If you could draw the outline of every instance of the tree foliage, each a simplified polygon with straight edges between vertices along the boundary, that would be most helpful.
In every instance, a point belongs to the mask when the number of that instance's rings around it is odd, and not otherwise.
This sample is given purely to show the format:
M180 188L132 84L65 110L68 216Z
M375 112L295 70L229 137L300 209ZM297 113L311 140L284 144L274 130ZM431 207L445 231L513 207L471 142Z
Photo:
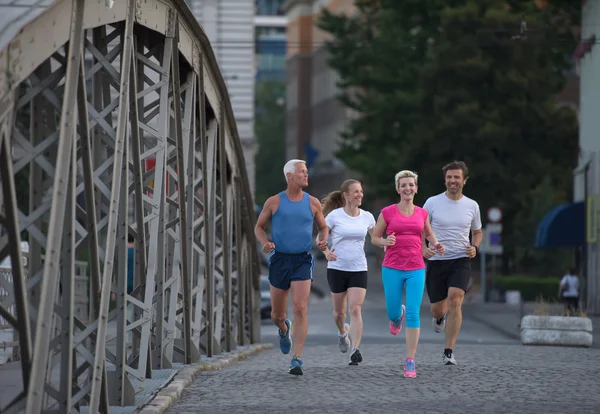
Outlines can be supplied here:
M516 250L532 245L531 228L521 229L519 225L533 226L528 210L532 202L532 189L543 187L550 190L549 199L563 201L570 197L572 170L576 162L577 134L577 117L570 109L557 107L555 97L565 84L565 74L570 68L569 56L577 43L571 22L579 23L578 8L562 0L546 1L543 8L531 0L363 0L356 3L358 12L350 16L335 15L325 11L318 25L333 36L327 44L331 66L340 73L341 102L361 115L350 122L340 138L339 157L364 177L366 186L376 196L396 198L389 184L394 173L402 168L413 169L419 173L420 194L429 195L443 191L441 167L453 159L464 160L469 166L472 175L464 192L479 202L483 213L493 205L503 208L504 218L503 238L507 259L514 258Z
M282 190L285 186L285 179L281 168L285 162L285 106L283 100L285 92L285 85L282 80L272 79L266 79L257 83L255 92L256 106L255 131L259 147L255 157L256 171L255 175L256 183L256 193L255 197L257 205L262 205L268 197Z

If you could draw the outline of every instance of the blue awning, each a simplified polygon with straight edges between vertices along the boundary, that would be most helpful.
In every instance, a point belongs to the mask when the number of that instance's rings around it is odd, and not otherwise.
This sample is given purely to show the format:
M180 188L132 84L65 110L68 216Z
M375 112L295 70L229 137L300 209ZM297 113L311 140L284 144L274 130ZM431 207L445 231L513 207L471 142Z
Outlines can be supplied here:
M566 203L558 206L548 212L540 222L537 229L535 246L539 248L548 247L574 247L579 246L585 243L585 204L583 201L575 203Z

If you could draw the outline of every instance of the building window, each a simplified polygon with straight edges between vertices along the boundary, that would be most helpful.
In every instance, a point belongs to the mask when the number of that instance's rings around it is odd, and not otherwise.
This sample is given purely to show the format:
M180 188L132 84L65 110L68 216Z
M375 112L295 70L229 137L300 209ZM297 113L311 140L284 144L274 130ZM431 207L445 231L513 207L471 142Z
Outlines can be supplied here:
M256 27L256 34L257 38L266 39L281 39L285 40L287 38L286 33L286 27Z
M285 0L256 0L256 15L263 16L274 16L283 15L283 12L281 11L281 7L284 1Z
M257 35L256 48L257 60L259 72L285 72L286 41L285 34L277 33L269 33L261 32Z
M258 60L258 71L285 71L285 56L278 54L260 54Z

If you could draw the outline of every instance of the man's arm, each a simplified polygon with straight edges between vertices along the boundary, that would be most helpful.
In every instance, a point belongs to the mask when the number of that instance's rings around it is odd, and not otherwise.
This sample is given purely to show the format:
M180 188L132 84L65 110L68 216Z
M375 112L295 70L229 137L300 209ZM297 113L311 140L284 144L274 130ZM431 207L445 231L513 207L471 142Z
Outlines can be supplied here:
M479 247L482 241L482 229L477 229L479 230L472 230L471 233L472 236L471 245L467 248L466 253L468 258L472 259L476 257L479 253Z
M470 258L474 258L479 252L479 248L481 244L483 235L482 232L482 226L479 205L475 203L475 213L471 225L471 245L467 249L467 256Z
M327 247L327 243L329 231L326 222L322 209L322 205L317 198L311 196L310 199L315 221L319 232L317 238L317 244L320 250L324 252Z
M479 247L481 244L483 235L482 230L483 229L480 229L476 230L472 230L471 235L472 233L472 242L471 244L479 249Z
M270 197L265 203L261 212L257 220L254 230L255 235L257 239L263 247L269 242L265 231L269 221L272 216L272 209L275 202L274 197Z
M565 277L564 275L559 284L558 291L558 296L561 297L563 292L564 289L565 291L566 281L566 275Z

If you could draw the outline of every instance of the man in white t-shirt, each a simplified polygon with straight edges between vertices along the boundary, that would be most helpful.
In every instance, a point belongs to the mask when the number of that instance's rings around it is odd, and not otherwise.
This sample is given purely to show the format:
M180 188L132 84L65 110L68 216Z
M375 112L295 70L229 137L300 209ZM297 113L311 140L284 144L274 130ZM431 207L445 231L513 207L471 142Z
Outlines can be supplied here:
M462 303L469 284L471 269L471 261L478 253L482 238L482 227L479 206L477 202L463 195L463 188L468 178L468 168L463 161L453 161L442 168L447 190L443 193L429 198L423 207L429 214L432 229L439 241L446 249L444 256L435 255L430 249L425 249L424 256L428 259L426 281L427 292L431 302L432 324L435 332L439 333L445 328L446 336L445 347L442 359L445 365L457 365L453 350L462 322Z
M578 311L579 293L579 279L575 268L571 268L568 273L564 275L560 282L559 289L559 294L563 301L565 305L565 315L574 314Z

